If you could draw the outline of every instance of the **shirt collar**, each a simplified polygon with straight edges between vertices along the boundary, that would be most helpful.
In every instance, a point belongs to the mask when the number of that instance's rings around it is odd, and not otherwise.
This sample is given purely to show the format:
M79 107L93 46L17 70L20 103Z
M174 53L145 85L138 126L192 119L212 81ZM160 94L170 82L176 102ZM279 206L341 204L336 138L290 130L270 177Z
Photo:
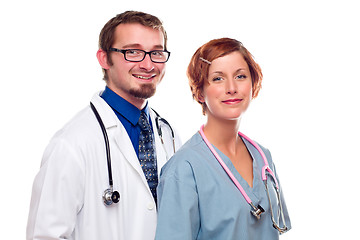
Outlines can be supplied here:
M146 113L147 117L149 117L149 110L148 103L146 103L146 106L140 111L139 109L114 92L109 88L106 86L104 91L102 92L101 96L110 106L115 111L121 115L128 120L131 124L135 126L138 123L140 116L141 111L143 111Z

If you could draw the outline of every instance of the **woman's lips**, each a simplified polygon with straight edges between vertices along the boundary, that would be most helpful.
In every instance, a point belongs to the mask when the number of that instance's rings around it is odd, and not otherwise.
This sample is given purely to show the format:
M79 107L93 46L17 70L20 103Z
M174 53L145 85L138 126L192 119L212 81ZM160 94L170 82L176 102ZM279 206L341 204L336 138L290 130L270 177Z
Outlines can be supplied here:
M238 103L242 101L242 99L230 99L222 101L223 103L228 104L234 104Z

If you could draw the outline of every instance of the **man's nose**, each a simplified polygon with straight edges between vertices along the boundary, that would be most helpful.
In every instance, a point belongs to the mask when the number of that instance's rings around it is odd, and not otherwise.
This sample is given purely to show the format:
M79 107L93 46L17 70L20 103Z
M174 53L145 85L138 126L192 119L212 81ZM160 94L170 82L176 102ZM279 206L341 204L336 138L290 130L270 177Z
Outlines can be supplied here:
M147 71L152 71L154 68L154 63L152 62L149 54L146 54L144 60L140 62L140 68L141 68Z

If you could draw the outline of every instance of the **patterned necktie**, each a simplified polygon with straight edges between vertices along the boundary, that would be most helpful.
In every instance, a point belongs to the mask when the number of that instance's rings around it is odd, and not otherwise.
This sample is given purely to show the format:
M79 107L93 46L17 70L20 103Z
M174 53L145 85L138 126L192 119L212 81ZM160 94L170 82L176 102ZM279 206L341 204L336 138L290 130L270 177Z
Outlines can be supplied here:
M157 200L157 195L156 190L158 183L157 165L155 153L154 148L154 144L153 137L150 125L145 112L141 112L141 114L138 122L141 130L139 137L139 160L146 179L155 201L156 204Z

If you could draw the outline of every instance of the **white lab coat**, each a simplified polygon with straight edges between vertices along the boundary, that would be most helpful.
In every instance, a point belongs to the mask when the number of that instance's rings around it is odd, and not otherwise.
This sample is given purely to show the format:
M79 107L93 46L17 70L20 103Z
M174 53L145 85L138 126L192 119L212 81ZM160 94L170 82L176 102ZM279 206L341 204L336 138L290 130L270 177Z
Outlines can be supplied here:
M156 206L131 142L125 129L111 108L97 93L91 101L97 109L104 123L109 138L114 185L114 189L120 193L120 202L109 206L105 206L102 199L103 191L109 187L106 153L104 139L100 126L89 106L79 113L54 136L45 151L42 161L41 168L34 182L27 229L27 239L65 239L88 240L154 240L157 218ZM160 140L155 123L155 113L150 111L155 138L158 169L158 173L168 159ZM162 127L164 140L169 157L174 153L169 128L165 123ZM177 134L175 144L177 150L181 144Z

